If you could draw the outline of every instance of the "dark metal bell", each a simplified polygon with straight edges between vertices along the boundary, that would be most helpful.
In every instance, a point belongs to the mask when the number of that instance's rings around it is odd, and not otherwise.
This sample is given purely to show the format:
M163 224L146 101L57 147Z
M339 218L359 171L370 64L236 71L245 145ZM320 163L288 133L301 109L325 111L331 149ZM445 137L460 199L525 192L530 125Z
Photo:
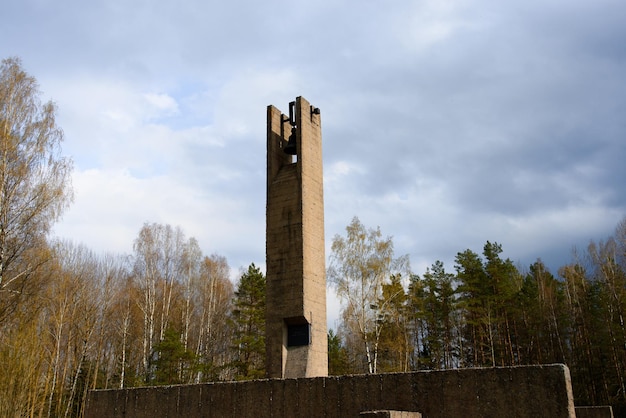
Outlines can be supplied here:
M296 128L292 128L291 134L288 139L288 142L284 149L284 153L291 155L296 155L297 154L296 141Z

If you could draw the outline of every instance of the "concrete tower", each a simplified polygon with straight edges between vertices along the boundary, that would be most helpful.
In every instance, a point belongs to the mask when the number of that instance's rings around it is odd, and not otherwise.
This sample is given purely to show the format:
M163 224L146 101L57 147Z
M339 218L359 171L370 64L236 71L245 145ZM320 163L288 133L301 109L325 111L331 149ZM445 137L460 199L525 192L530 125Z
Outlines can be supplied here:
M268 378L285 378L324 376L328 375L327 346L325 259L322 153L320 110L310 105L303 97L298 97L295 102L290 103L288 116L273 106L267 106L267 182L266 237L267 288L266 293L266 366Z

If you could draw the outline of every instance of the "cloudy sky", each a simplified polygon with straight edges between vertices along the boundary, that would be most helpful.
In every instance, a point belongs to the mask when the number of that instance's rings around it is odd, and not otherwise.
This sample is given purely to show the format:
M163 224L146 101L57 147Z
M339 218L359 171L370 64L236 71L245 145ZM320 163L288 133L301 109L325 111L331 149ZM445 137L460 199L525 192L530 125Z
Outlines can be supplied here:
M468 248L480 254L486 240L501 242L506 256L526 267L540 256L553 271L571 260L572 247L584 248L590 240L605 239L626 214L626 7L624 0L525 0L319 1L95 0L10 0L3 5L0 29L0 55L21 57L24 69L38 79L44 97L58 103L58 122L65 132L64 152L73 158L75 201L55 230L57 236L83 243L98 252L131 253L133 241L144 222L170 224L197 238L204 252L225 255L235 273L252 262L264 267L266 106L272 104L286 112L290 101L301 95L321 109L324 153L326 244L356 216L368 227L380 226L383 235L393 236L397 255L408 254L415 274L440 259L451 272L455 254Z

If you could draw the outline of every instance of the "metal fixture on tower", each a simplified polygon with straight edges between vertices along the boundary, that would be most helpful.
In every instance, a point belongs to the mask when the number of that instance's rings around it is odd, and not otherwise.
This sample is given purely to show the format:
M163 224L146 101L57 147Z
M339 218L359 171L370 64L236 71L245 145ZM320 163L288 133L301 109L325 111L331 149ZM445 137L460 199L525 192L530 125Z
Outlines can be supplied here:
M297 155L297 147L296 134L297 132L295 116L295 106L296 102L294 101L289 103L289 120L284 120L289 122L291 126L291 133L288 139L288 143L283 150L286 154L293 155Z

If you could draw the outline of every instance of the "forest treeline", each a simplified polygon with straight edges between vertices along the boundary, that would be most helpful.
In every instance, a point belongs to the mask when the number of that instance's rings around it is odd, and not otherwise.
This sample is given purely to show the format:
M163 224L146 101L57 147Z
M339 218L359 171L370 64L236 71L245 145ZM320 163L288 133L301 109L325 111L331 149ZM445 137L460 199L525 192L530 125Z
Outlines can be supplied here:
M579 405L613 405L618 416L626 412L626 328L624 322L626 311L626 217L618 224L613 235L602 241L591 241L586 249L574 252L570 263L559 268L554 276L539 258L527 268L518 267L508 258L502 259L502 246L495 242L486 242L480 253L467 249L456 254L453 271L447 271L443 263L437 260L421 275L406 273L406 260L393 258L391 238L383 238L379 229L367 229L355 217L346 230L346 237L334 237L327 277L343 300L341 324L337 333L330 334L331 369L334 373L379 372L564 363L570 368L575 402Z
M43 269L32 275L22 297L9 304L2 293L3 313L0 325L0 416L81 416L88 389L203 382L263 378L265 363L264 327L265 307L265 275L254 263L241 272L233 285L227 259L218 255L203 255L195 239L186 237L180 228L147 222L140 230L130 255L98 255L81 245L59 240L50 244ZM364 298L353 289L349 297L366 301L363 310L345 300L337 330L329 330L329 374L372 373L474 367L561 363L569 365L577 404L612 404L618 411L623 408L626 358L624 312L626 305L626 219L618 225L615 235L602 242L593 242L554 277L539 259L524 272L509 259L501 259L502 246L487 241L480 255L468 249L457 254L453 274L438 260L421 275L410 274L406 277L393 268L382 272L378 286L367 276L371 291ZM336 271L336 247L331 255L328 277L334 287ZM382 261L379 242L372 256ZM361 324L354 318L365 318Z
M194 238L187 239L179 228L158 224L144 224L135 240L132 255L97 255L83 246L64 241L51 243L44 269L32 277L29 293L13 303L0 324L0 416L81 416L87 390L97 388L114 388L257 378L264 376L264 346L265 276L253 263L240 274L236 289L230 278L230 269L225 258L218 255L203 256Z
M226 257L203 254L197 241L175 226L145 222L134 239L132 254L96 254L84 245L53 239L49 231L72 201L71 177L72 161L61 154L62 131L56 124L54 103L42 103L36 80L23 71L19 58L8 58L0 66L0 416L80 417L89 389L249 379L265 377L265 275L254 263L239 272L234 283ZM552 274L539 259L525 270L502 256L502 245L488 241L479 253L467 249L457 253L452 273L439 260L420 275L411 272L407 256L395 257L392 238L382 236L380 229L368 229L355 217L346 229L346 236L334 236L327 271L328 283L342 300L338 329L328 331L330 374L365 373L553 363L566 363L570 368L575 399L579 405L610 404L623 413L626 402L626 218L616 226L615 234L573 255L572 262Z

